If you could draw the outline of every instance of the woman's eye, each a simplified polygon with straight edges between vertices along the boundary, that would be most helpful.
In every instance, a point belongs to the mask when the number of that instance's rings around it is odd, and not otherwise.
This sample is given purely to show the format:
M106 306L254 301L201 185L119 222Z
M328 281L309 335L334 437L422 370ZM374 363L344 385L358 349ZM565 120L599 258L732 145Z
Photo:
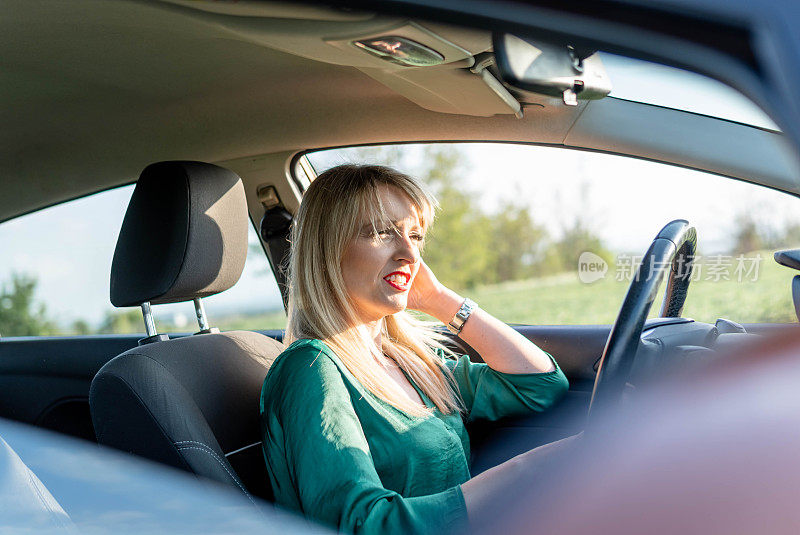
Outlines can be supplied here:
M400 231L390 228L374 231L373 236L378 239L383 240L391 239L400 234ZM417 233L413 233L408 236L413 241L420 243L424 241L424 235Z

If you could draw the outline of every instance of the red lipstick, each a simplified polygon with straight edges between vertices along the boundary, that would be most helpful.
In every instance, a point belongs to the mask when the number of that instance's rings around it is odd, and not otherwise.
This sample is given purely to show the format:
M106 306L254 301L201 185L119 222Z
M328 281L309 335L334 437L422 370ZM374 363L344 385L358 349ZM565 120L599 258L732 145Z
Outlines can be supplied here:
M405 291L409 289L410 274L400 271L395 271L383 277L383 280L396 289L401 291Z

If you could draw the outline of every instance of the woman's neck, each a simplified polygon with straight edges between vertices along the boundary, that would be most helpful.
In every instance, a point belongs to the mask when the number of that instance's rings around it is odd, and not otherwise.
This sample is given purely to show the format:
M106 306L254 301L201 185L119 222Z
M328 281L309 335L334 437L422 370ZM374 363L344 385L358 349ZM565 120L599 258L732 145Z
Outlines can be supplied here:
M383 319L365 323L364 325L369 335L374 341L377 348L382 348L382 335Z

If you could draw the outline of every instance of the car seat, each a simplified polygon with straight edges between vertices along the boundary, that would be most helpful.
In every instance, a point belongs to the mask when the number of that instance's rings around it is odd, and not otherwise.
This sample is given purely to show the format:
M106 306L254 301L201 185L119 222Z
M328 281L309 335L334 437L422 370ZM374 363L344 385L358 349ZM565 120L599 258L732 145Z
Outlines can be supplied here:
M138 346L112 359L99 370L90 387L90 408L98 442L238 488L243 494L272 498L260 443L259 394L269 366L283 348L281 343L262 334L246 331L221 332L208 327L201 298L224 291L234 285L241 275L246 258L248 214L242 182L234 172L205 162L171 161L152 164L143 171L135 187L120 232L111 268L111 303L118 307L142 306L148 337L141 340ZM201 328L197 334L172 339L156 332L149 306L194 300Z

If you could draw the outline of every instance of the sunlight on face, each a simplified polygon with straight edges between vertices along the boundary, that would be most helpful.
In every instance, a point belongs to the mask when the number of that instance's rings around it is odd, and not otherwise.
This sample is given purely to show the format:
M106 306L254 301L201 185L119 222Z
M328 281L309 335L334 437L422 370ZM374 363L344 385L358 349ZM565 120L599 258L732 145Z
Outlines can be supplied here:
M347 292L361 319L365 324L406 309L409 291L419 268L420 252L424 236L417 210L410 199L399 189L389 186L379 186L378 194L391 223L379 226L376 234L368 218L363 217L358 235L347 245L342 260L343 279Z

